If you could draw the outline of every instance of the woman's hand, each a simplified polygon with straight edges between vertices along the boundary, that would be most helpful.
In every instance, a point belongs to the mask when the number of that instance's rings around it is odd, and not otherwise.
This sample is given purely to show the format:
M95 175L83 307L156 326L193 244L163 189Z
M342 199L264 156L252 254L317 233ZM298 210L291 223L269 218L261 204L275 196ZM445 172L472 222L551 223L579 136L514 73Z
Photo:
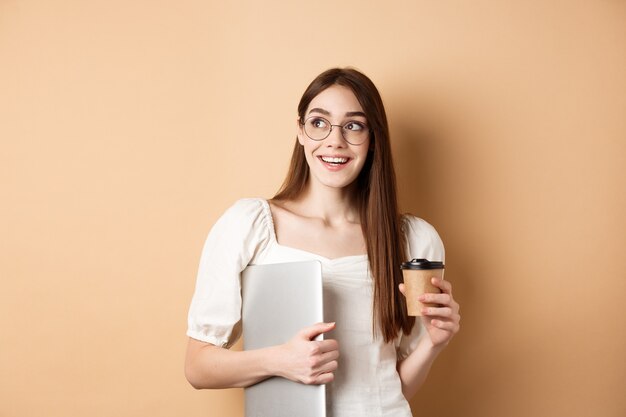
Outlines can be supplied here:
M309 384L326 384L334 379L333 372L337 369L338 343L334 340L313 340L318 336L335 328L335 323L319 323L303 329L285 344L244 351L229 350L209 343L189 338L185 367L185 375L192 386L197 389L216 389L221 388L248 387L274 376L280 376L298 382Z
M444 346L448 344L452 338L460 330L460 322L459 305L454 299L452 295L452 286L449 281L437 278L431 278L432 284L442 290L442 293L437 294L431 293L426 293L419 296L418 300L423 303L431 303L440 305L436 307L424 307L422 310L422 321L430 337L433 346ZM400 284L400 291L406 295L404 291L404 284Z
M453 299L451 282L432 277L431 281L433 285L440 289L443 293L427 293L419 296L417 301L436 304L439 306L423 308L421 320L429 336L421 338L416 348L404 359L398 363L398 371L402 385L402 392L408 400L414 395L425 380L436 357L458 331L460 319L458 303ZM399 284L399 290L406 296L404 284Z
M313 340L318 336L335 328L335 323L318 323L300 330L291 340L279 347L281 359L280 375L290 380L310 385L317 384L325 384L334 380L333 372L337 369L339 353L337 341L332 339L319 341Z

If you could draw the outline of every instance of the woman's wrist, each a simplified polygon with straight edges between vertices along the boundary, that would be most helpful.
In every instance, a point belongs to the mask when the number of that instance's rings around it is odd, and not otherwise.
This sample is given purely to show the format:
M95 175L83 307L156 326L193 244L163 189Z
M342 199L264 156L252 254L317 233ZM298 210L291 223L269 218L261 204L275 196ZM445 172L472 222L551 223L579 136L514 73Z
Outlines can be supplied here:
M444 350L447 345L447 343L438 344L434 344L427 331L419 340L417 347L415 350L419 350L424 352L435 357L443 350Z
M259 352L263 355L260 359L261 365L264 373L266 373L269 377L278 376L284 377L283 371L284 367L281 360L284 356L283 349L283 345L277 345L261 349Z

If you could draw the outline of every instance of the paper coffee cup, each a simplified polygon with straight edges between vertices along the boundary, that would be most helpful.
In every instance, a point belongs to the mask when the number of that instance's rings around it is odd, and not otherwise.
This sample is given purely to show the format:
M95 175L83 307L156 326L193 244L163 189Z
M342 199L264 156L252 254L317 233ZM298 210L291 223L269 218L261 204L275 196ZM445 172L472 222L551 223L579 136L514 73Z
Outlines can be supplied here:
M408 316L422 316L421 310L425 307L438 306L438 304L430 303L421 303L417 298L424 293L441 293L440 289L431 283L431 279L435 277L443 279L444 266L443 262L429 261L425 259L415 259L403 263L401 267L403 274Z

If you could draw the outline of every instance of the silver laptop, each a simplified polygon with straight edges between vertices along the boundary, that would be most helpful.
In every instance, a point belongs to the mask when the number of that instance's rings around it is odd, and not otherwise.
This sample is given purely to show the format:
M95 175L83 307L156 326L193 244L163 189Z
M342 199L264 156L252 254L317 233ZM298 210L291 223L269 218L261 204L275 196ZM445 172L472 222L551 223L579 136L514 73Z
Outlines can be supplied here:
M319 261L296 262L249 266L242 272L242 321L244 350L251 350L286 343L302 328L323 321L323 299L321 265ZM272 377L245 389L245 417L326 417L325 392L325 385L305 385L278 377Z

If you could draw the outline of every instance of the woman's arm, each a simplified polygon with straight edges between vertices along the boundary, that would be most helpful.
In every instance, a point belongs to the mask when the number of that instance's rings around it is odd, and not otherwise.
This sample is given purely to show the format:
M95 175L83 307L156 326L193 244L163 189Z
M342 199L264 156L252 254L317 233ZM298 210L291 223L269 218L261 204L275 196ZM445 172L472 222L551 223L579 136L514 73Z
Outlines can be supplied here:
M402 392L407 400L413 397L425 380L433 363L443 347L435 347L427 336L422 337L416 348L408 357L403 360L398 362L397 369L402 385Z
M185 365L185 376L195 389L247 387L272 376L279 376L306 384L324 384L330 382L335 378L333 372L337 369L338 343L332 339L320 341L313 340L319 335L334 329L334 323L319 323L303 329L289 341L284 344L261 349L246 351L233 351L190 338L188 344Z
M423 383L434 361L438 355L447 345L460 328L459 305L452 296L452 287L450 282L439 278L433 278L431 282L437 287L441 289L443 293L437 294L432 293L422 294L419 298L420 302L440 304L438 307L425 307L422 311L422 317L416 318L422 320L427 333L420 340L415 350L403 360L398 362L397 368L402 384L402 390L405 398L410 399ZM400 291L404 294L404 285L400 283Z

